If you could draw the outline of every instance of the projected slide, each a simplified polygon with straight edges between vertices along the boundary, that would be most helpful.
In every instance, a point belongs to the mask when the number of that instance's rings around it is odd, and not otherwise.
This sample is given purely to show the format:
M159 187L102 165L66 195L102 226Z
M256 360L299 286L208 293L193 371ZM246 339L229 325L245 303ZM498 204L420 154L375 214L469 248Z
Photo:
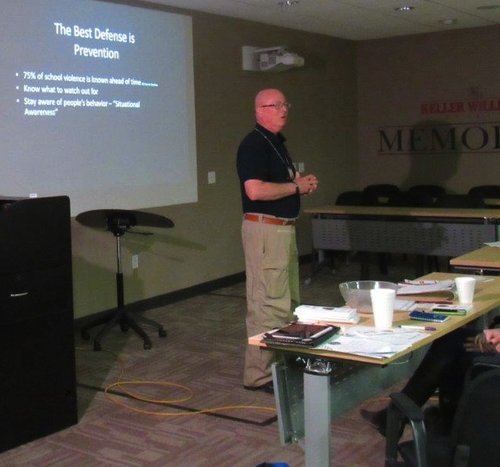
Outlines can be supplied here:
M94 0L18 0L3 4L0 27L3 50L0 56L0 100L2 119L0 126L0 195L17 196L69 195L71 200L73 215L88 209L109 208L134 209L197 201L196 159L191 20L188 16Z
M107 27L104 31L97 27L82 27L77 24L67 25L56 21L52 25L52 34L57 36L62 47L62 54L67 53L75 59L88 58L90 62L80 69L89 73L76 75L71 72L71 61L67 71L61 71L60 65L54 72L49 69L40 72L40 66L36 67L36 71L30 69L31 63L27 62L23 70L15 73L19 81L16 89L21 88L22 101L25 116L54 117L60 115L59 109L72 108L76 109L89 108L99 109L116 108L141 108L141 98L148 98L144 92L132 92L124 87L158 88L159 84L155 82L143 81L138 78L132 64L120 71L127 72L135 72L131 75L94 75L93 70L103 72L107 70L95 66L91 59L120 60L120 50L116 45L128 44L131 49L135 44L135 34L130 32L112 32ZM94 43L98 41L116 48L100 47L88 47L81 44L86 44L90 41ZM138 100L127 100L131 95Z

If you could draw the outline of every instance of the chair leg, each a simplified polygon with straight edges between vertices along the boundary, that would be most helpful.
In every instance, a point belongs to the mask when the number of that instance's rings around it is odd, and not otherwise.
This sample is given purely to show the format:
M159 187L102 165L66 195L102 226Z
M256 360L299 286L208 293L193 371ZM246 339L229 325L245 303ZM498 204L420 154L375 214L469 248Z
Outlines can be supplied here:
M97 326L99 326L107 323L113 316L115 312L114 311L109 313L108 313L104 316L95 320L92 321L86 325L82 327L81 332L80 330L81 336L84 340L90 340L90 337L89 330Z
M416 258L416 264L415 277L419 277L425 274L426 267L425 266L425 256L423 255L417 255Z
M152 348L152 343L149 337L145 332L137 323L134 318L132 318L130 314L126 312L125 313L125 321L136 334L143 339L143 345L145 350L148 350Z
M369 276L369 257L368 253L364 252L362 252L361 254L360 252L361 267L360 276L361 280L368 280Z
M386 445L386 449L385 456L386 467L398 465L397 459L398 455L398 451L397 447L400 436L399 435L398 425L401 423L398 411L390 404L387 411Z
M117 324L122 322L123 318L123 310L117 310L110 318L94 339L94 351L98 351L102 350L101 341L110 330Z
M93 347L96 352L102 350L101 341L115 325L119 324L122 331L125 332L130 328L140 337L143 339L144 350L148 350L152 348L152 343L149 337L143 329L139 326L138 321L157 329L159 337L166 337L167 333L163 326L157 322L148 318L138 315L134 316L123 308L115 310L103 317L97 319L84 326L81 331L82 338L86 340L90 339L89 329L104 324L104 326L98 333L94 339L93 343Z
M378 253L379 267L380 273L386 275L387 275L388 271L389 254L387 253Z
M409 421L412 429L417 467L427 467L426 447L427 443L423 414L421 410L412 399L403 393L393 393L391 396L391 402L388 408L387 418L386 439L386 449L385 451L386 465L397 465L398 447L398 442L402 435L405 422Z
M136 321L140 323L143 323L157 329L159 337L165 337L167 336L167 332L161 324L151 319L145 317L141 314L137 314L135 317Z

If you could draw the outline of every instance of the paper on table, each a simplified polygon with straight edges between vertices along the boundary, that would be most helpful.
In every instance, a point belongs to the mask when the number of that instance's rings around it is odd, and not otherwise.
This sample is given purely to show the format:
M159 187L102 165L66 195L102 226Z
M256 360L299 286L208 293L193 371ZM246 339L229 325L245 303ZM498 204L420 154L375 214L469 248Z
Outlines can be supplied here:
M411 300L405 300L397 299L396 298L394 307L395 311L408 311L412 309L415 305L415 301Z
M313 322L317 321L330 322L359 323L359 316L356 309L351 308L347 306L339 307L327 307L312 305L299 305L294 311L294 313L301 322Z
M374 327L366 326L353 326L347 329L345 333L335 337L327 342L315 347L320 349L375 358L387 358L409 347L416 342L426 337L428 334L424 332L400 328L394 328L383 331L378 331Z
M452 289L454 283L453 280L445 280L441 281L437 281L436 283L429 284L429 283L403 285L399 287L397 291L397 295L411 295L424 294L443 291L447 291Z
M500 247L500 241L497 241L493 242L486 242L485 245L493 247Z

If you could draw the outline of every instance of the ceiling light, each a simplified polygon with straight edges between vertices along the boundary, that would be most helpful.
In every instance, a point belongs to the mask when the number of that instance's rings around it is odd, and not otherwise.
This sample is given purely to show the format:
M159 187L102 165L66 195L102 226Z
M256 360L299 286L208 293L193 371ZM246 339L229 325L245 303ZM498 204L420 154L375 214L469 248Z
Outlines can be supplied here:
M407 12L415 9L415 7L408 5L403 5L403 6L395 8L394 9L395 11L402 12Z

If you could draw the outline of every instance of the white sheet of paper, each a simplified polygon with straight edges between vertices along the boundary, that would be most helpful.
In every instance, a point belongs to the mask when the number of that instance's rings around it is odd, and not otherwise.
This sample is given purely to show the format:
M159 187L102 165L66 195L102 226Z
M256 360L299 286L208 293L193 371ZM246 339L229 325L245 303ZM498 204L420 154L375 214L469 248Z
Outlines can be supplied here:
M397 289L397 295L411 295L431 293L434 292L451 290L454 284L453 280L443 280L438 282L434 284L427 284L415 285L411 284L407 285L403 285Z
M317 347L321 349L375 358L386 358L406 349L416 342L426 337L427 333L423 331L398 328L394 328L384 331L380 331L370 326L354 326L346 329L345 333L337 336Z

